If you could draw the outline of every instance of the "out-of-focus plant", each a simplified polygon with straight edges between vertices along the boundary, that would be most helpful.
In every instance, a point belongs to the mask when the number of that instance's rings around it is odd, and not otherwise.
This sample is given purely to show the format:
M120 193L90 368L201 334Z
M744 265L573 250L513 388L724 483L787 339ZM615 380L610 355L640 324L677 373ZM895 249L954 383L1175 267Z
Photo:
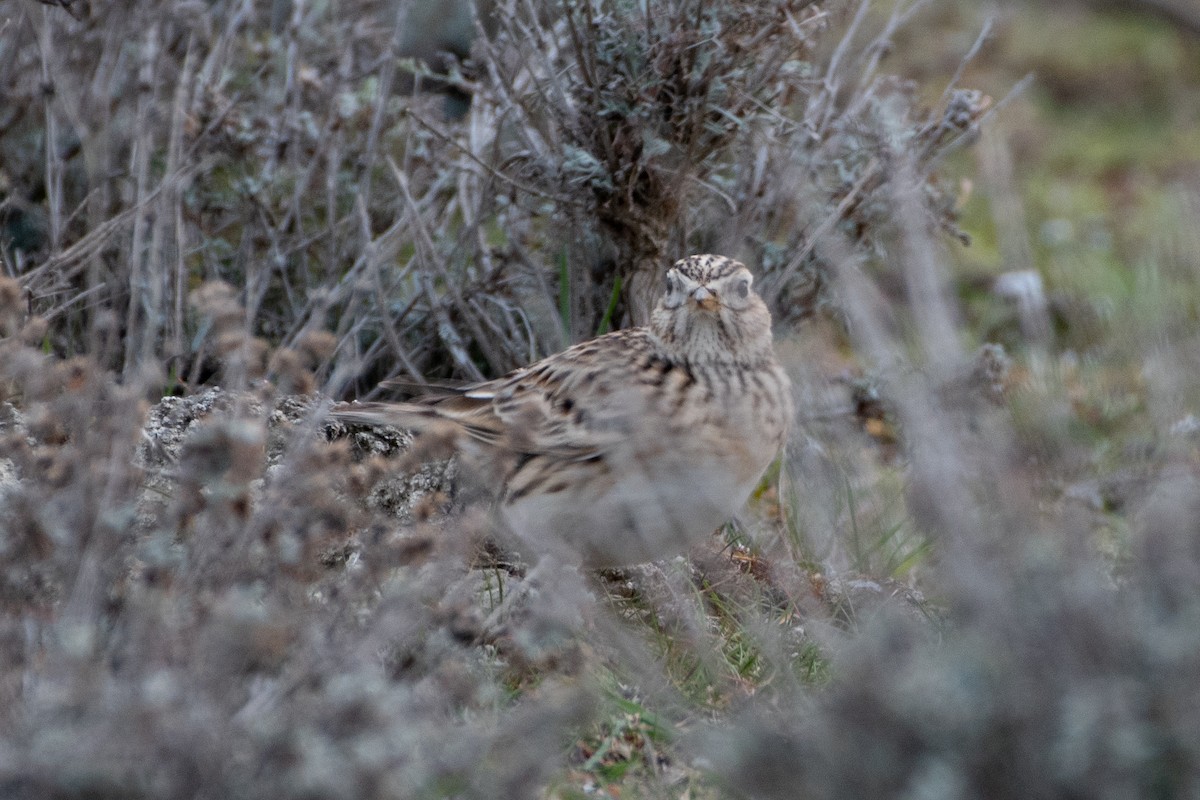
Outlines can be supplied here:
M188 293L204 280L219 279L239 288L250 334L290 348L316 328L330 327L338 338L339 384L357 374L361 391L384 376L477 378L501 372L612 324L641 320L665 264L690 251L719 250L743 256L763 271L780 318L802 317L826 297L827 270L814 255L812 241L832 225L867 247L876 246L887 221L878 199L898 151L915 151L918 170L930 172L947 149L969 138L987 102L952 86L931 110L920 109L913 87L881 70L890 37L917 7L901 7L873 29L866 2L850 9L803 0L725 3L673 0L651 6L619 2L499 3L489 10L469 59L446 54L441 82L472 98L464 117L444 119L435 100L396 94L405 64L420 77L425 67L392 56L414 38L403 6L359 0L334 11L322 4L278 4L271 12L233 1L182 9L128 0L97 14L23 4L6 25L4 115L0 120L6 263L49 323L47 342L61 353L104 347L103 361L132 376L145 365L193 386L214 376L206 332L187 304ZM933 225L953 226L952 195L930 177L923 202Z

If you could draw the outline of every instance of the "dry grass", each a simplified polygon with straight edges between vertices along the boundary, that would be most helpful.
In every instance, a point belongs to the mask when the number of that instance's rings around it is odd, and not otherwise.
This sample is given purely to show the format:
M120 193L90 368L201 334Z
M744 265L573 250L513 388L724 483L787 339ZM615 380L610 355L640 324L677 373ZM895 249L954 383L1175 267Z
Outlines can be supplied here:
M577 797L596 789L646 797L1192 797L1200 784L1200 560L1195 533L1197 487L1194 241L1171 225L1160 232L1173 292L1148 279L1129 310L1104 322L1147 367L1125 383L1036 342L1016 355L966 349L959 309L947 286L942 247L956 238L954 197L936 174L950 152L972 142L993 103L956 85L921 88L885 73L888 42L921 6L766 2L566 3L504 2L467 59L439 77L473 98L463 119L445 119L434 97L397 95L404 18L388 3L276 4L291 20L250 3L20 4L2 21L0 135L4 278L0 282L0 640L0 795L15 797ZM638 316L669 259L702 249L738 255L759 267L804 411L792 446L743 519L688 558L599 576L525 567L486 545L492 520L436 442L321 423L325 397L363 393L385 376L421 381L491 375ZM1088 431L1137 417L1140 438L1086 439Z

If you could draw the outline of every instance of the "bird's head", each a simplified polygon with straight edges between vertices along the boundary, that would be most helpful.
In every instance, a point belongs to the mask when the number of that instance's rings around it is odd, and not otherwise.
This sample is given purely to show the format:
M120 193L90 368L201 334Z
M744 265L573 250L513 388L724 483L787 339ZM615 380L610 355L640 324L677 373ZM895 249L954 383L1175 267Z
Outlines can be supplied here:
M689 360L750 360L769 352L772 344L770 314L765 304L753 289L753 277L748 268L739 262L720 255L694 255L676 262L666 273L664 292L652 315L651 328L668 347Z

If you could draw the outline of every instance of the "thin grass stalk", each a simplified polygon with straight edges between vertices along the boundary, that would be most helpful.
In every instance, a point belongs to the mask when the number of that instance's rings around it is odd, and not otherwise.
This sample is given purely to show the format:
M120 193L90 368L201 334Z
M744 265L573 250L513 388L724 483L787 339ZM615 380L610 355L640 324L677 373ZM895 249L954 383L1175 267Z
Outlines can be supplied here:
M140 355L152 348L157 319L151 285L158 277L151 272L157 265L148 249L147 236L147 223L144 215L139 214L134 217L130 251L130 272L125 278L128 289L126 321L127 336L123 362L128 376L137 367ZM137 131L134 137L130 169L135 181L135 203L140 206L149 207L150 179L150 161L153 150L154 128L150 123L152 111L155 105L155 72L159 42L159 23L153 20L145 31L138 75L138 96L136 116Z

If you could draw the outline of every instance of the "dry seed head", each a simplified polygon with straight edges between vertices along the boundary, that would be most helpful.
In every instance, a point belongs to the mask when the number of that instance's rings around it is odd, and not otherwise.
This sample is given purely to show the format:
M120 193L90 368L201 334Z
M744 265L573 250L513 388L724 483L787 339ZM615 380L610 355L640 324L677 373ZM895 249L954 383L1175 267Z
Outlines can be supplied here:
M37 347L45 338L49 329L49 323L44 317L38 316L33 316L28 319L20 330L19 334L19 338L22 344L31 347Z
M311 330L304 333L297 342L296 348L308 358L307 366L311 369L319 366L333 356L338 344L338 339L333 333L323 330Z
M379 481L392 474L394 467L392 463L381 456L376 455L368 458L361 462L350 467L346 474L346 482L347 490L353 497L366 497Z
M70 437L68 426L59 411L46 404L37 404L26 411L26 425L30 435L39 442L54 445L66 444Z
M54 446L45 446L36 448L32 452L32 464L36 471L40 482L50 487L59 488L65 487L75 474L76 462L70 449Z
M304 354L296 349L288 348L280 348L271 354L268 366L268 372L276 376L277 389L284 394L308 394L316 390L316 379L312 372L304 366L306 359Z
M189 294L189 304L201 315L210 318L213 332L219 336L228 332L232 329L244 329L244 311L237 299L237 291L233 286L222 281L207 281Z
M24 395L26 401L42 401L54 399L61 393L61 385L55 370L48 368L48 360L46 356L28 347L5 348L1 350L4 378L4 394Z
M221 478L236 484L246 484L258 477L261 472L265 449L265 432L260 421L228 419L210 421L199 426L187 441L180 455L180 467L189 473L189 477L203 484Z
M84 357L76 357L55 365L55 371L59 377L62 387L67 391L77 394L97 386L98 371L96 365L91 359Z
M263 339L246 334L244 330L239 329L218 335L215 344L215 349L227 371L244 371L249 378L257 378L265 374L270 353L269 344Z
M17 280L7 277L0 277L0 336L7 337L15 334L19 329L25 311L22 299L22 287Z

